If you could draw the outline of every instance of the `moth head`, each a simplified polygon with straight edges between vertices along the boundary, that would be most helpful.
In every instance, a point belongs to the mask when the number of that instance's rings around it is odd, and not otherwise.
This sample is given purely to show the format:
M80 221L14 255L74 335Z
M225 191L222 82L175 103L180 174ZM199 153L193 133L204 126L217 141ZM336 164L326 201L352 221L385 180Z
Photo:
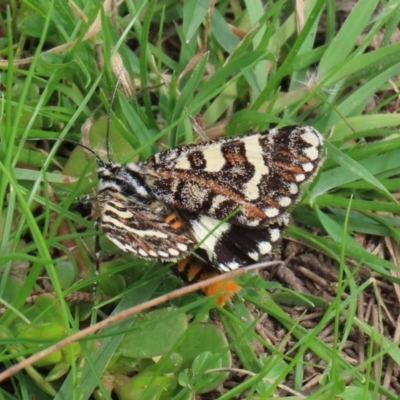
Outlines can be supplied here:
M154 198L144 179L144 174L140 165L132 163L126 164L119 164L111 162L104 163L104 162L98 163L97 171L99 180L98 194L103 193L108 190L123 196L137 202L146 202L146 203Z

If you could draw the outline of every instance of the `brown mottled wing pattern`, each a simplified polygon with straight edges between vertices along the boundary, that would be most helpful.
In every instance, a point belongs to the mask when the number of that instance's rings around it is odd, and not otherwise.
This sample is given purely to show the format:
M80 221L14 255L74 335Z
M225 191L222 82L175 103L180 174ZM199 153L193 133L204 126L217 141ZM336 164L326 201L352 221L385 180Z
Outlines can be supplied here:
M159 200L179 209L221 220L234 213L229 223L250 227L259 227L279 220L298 199L300 195L299 185L310 180L316 173L320 165L322 154L322 138L316 130L307 126L293 126L274 129L261 133L232 138L224 138L199 144L178 147L156 154L142 165L146 171L146 181L155 197Z
M114 192L108 187L103 187L97 196L101 217L101 227L106 236L120 248L125 251L146 259L160 259L164 261L173 261L181 259L190 253L194 246L194 241L185 234L185 228L181 220L176 214L172 213L160 202L142 203L135 197L126 197L122 192Z

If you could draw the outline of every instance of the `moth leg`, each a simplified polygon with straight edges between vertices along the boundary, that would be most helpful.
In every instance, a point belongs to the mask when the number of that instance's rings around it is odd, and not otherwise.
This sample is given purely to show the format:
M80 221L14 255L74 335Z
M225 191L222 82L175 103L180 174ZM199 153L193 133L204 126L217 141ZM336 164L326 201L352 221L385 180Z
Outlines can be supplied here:
M96 234L94 246L95 254L95 275L97 276L99 275L100 261L100 254L101 250L100 241L100 237L99 233L100 233L99 227L100 223L100 217L97 217L94 222L94 228L97 234Z
M100 256L101 252L100 239L100 232L99 228L100 224L100 217L96 217L94 221L94 228L96 232L95 240L94 244L95 270L95 280L93 284L93 291L94 297L97 303L98 298L98 279L100 271L99 272L100 266Z
M99 271L100 265L100 253L101 251L99 230L100 222L100 215L94 219L94 228L96 232L94 247L95 252L94 256L95 260L95 280L93 284L92 292L95 299L98 299L97 292ZM83 195L75 198L76 200L83 204L88 204L93 202L96 200L96 196L90 195Z

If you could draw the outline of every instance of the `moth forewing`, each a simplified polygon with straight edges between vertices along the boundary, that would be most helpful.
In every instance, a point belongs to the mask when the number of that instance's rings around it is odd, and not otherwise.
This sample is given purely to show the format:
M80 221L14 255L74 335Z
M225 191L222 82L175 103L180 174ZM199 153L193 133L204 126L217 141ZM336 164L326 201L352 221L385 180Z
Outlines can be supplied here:
M149 177L147 182L156 198L174 207L220 220L237 211L230 221L231 223L250 227L264 226L280 219L300 197L300 184L309 181L319 169L322 152L322 137L314 128L305 126L292 126L231 138L223 138L203 143L178 147L156 154L144 163Z

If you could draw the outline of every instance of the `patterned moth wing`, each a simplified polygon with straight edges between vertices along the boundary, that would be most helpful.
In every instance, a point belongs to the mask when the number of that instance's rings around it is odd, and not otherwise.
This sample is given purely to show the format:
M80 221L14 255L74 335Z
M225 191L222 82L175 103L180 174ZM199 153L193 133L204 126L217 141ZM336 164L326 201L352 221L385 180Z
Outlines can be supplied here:
M207 216L197 215L186 217L193 237L200 245L200 249L205 251L203 258L208 260L215 267L223 271L228 271L257 262L272 258L274 250L281 238L281 234L288 224L289 219L287 215L282 216L280 220L272 223L266 226L261 226L257 228L251 228L240 225L236 225L229 222L222 222Z
M259 133L230 138L223 138L208 142L174 148L154 155L143 164L146 174L146 182L157 199L176 208L203 215L219 220L223 219L233 213L229 223L251 227L259 227L279 220L300 197L299 185L310 180L318 172L322 155L322 137L314 128L307 126L289 126Z
M103 231L117 246L142 258L172 261L183 259L196 248L196 256L220 270L229 270L270 258L288 222L287 211L300 196L300 184L309 181L317 172L321 162L322 148L322 137L311 127L293 126L232 138L224 138L204 143L173 148L157 154L140 164L119 164L98 162L99 187L97 196Z
M147 186L143 178L144 173L139 165L133 164L126 164L100 163L98 168L99 184L97 198L97 203L99 209L102 229L107 237L123 250L145 259L159 259L165 261L173 261L184 258L193 248L195 243L185 232L185 227L178 215L174 213L164 204L156 200Z

